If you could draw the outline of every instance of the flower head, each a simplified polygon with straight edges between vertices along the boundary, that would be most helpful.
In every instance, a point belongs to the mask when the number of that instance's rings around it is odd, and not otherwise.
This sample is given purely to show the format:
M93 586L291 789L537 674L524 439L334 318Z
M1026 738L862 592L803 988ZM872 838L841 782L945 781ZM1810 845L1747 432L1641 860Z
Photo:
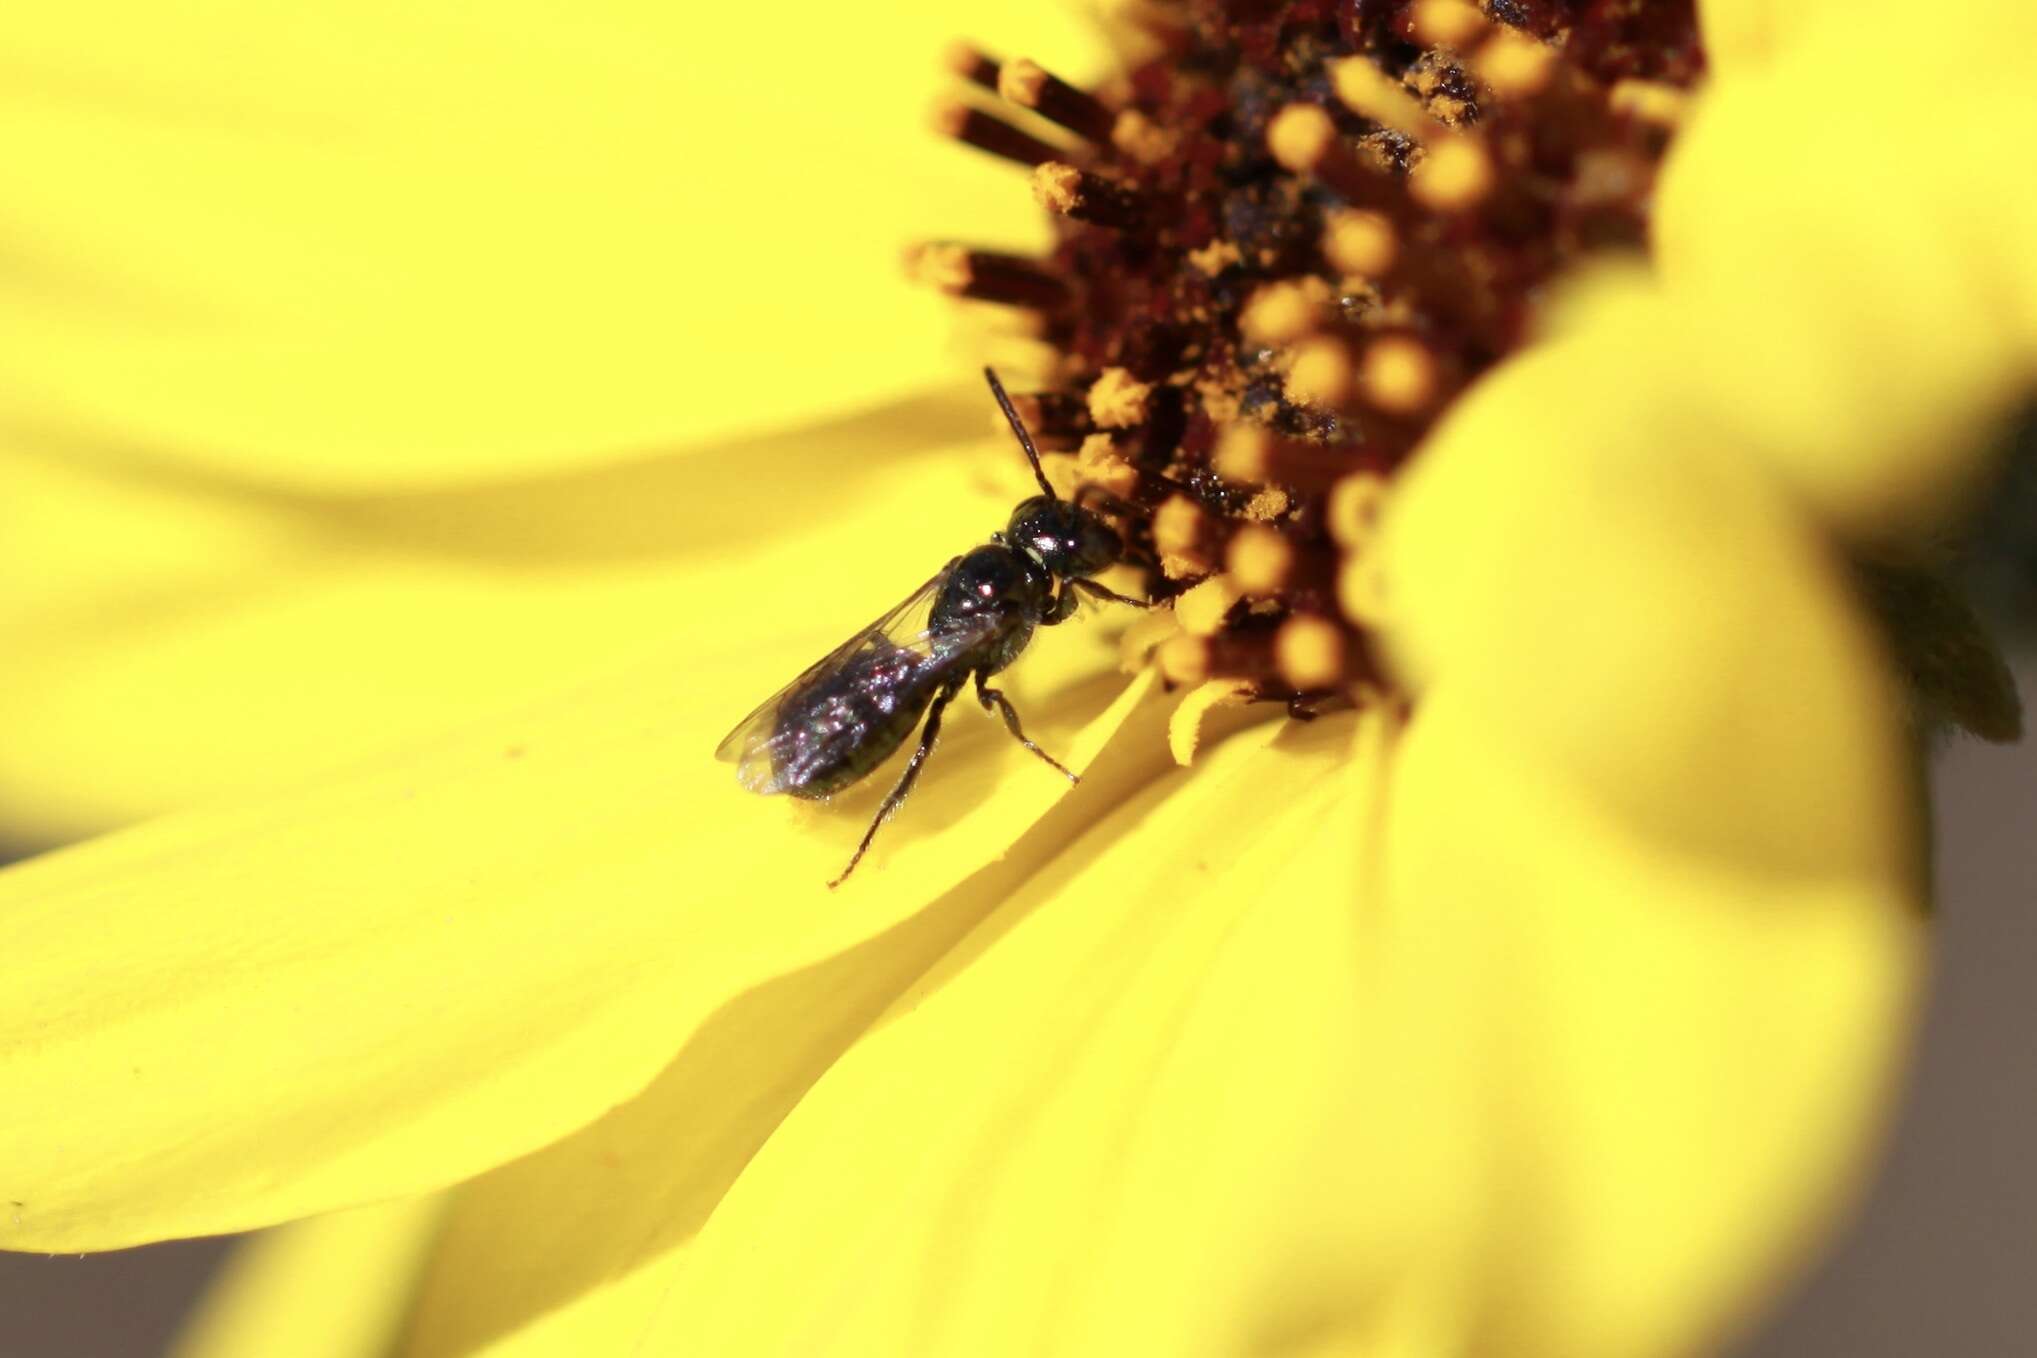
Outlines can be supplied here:
M736 712L823 650L858 589L895 594L930 565L898 529L902 505L947 528L1009 510L978 464L933 454L922 413L698 449L675 461L332 496L200 478L192 500L451 556L499 608L540 580L547 620L671 609L678 641L432 743L143 825L0 873L0 944L18 965L0 1048L20 1117L0 1162L0 1243L66 1251L293 1221L222 1294L197 1352L256 1351L330 1315L332 1269L349 1269L359 1353L1289 1353L1373 1351L1605 1355L1686 1353L1746 1314L1832 1216L1871 1147L1915 984L1920 931L1903 752L1876 643L1831 543L1901 541L1975 475L1977 432L2031 377L2029 265L1989 233L1918 288L1833 292L1797 258L1769 287L1719 274L1759 266L1763 236L1823 230L1835 259L1875 254L1877 221L1823 215L1813 180L1846 159L1755 154L1793 114L1903 63L1905 29L1809 25L1683 96L1701 66L1687 10L1588 6L1319 6L1170 8L1146 34L1176 54L1088 87L968 52L961 71L1031 113L949 112L955 135L1024 162L1060 224L1050 253L936 246L912 257L923 280L1021 313L1000 342L1053 346L1028 412L1075 460L1060 475L1107 494L1178 628L1126 682L1100 628L1064 629L1014 673L1032 733L1086 777L1070 792L989 724L957 725L908 819L840 898L821 890L879 792L798 826L741 794L705 755ZM1772 324L1798 336L1805 391L1744 400L1719 346ZM1976 140L2016 126L1947 94L1957 67L1928 44L1905 72ZM1918 308L1962 327L1959 355L1876 380ZM1971 155L1932 163L1932 190L2027 221ZM1600 243L1654 238L1662 264L1558 279ZM1313 723L1223 697L1354 696ZM557 42L528 60L578 71L589 45ZM1172 711L1152 699L1164 682L1205 684Z

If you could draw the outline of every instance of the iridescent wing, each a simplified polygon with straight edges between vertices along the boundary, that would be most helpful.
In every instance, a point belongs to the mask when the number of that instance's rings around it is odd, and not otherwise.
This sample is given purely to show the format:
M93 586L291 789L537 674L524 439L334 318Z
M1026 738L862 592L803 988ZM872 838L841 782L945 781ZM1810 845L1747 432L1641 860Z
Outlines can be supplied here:
M864 662L876 653L896 657L898 663L884 666L888 681L903 684L948 664L956 655L972 647L995 627L995 619L981 615L960 627L950 626L936 632L929 627L931 609L940 587L958 558L954 558L908 597L812 665L745 717L716 747L717 759L738 764L738 780L751 791L769 795L787 790L783 776L795 737L801 740L800 758L805 762L826 764L845 758L864 730L850 726L834 732L794 731L781 728L779 717L788 700L837 679L854 683L853 676L869 668Z

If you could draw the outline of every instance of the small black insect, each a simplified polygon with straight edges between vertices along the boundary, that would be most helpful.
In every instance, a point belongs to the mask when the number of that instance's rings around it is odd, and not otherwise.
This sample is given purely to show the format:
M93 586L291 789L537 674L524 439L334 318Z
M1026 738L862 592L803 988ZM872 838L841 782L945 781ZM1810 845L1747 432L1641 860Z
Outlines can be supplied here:
M895 752L925 713L919 744L832 888L848 878L885 820L904 802L936 742L945 707L971 679L984 710L996 710L1016 740L1074 783L1077 777L1026 737L1011 702L984 681L1013 662L1028 644L1036 626L1060 624L1074 612L1079 592L1100 599L1146 606L1087 578L1120 560L1124 543L1096 512L1058 498L1044 475L1036 448L993 370L984 369L989 385L1028 459L1043 493L1017 505L1004 532L949 562L909 597L812 666L741 721L717 747L717 758L738 763L738 781L754 792L822 800L866 777Z

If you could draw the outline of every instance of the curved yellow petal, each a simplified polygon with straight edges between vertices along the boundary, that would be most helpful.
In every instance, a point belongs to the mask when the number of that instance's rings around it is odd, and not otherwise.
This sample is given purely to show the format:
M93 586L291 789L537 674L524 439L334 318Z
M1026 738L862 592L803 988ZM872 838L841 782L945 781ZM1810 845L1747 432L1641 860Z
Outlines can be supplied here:
M434 1199L411 1199L314 1218L284 1226L243 1243L214 1282L169 1354L176 1358L387 1358L415 1296L420 1266L437 1235L441 1205Z
M1482 1186L1474 1340L1460 1351L1600 1358L1708 1351L1787 1279L1854 1194L1886 1120L1892 1073L1906 1046L1922 958L1922 922L1902 884L1838 861L1822 873L1783 871L1724 855L1704 855L1619 818L1582 786L1506 749L1482 704L1443 682L1428 693L1400 752L1385 838L1385 916L1378 934L1381 1025L1403 1044L1382 1065L1457 1071L1453 1079L1395 1079L1372 1142L1456 1141L1461 1178ZM1797 825L1862 814L1863 800L1839 788L1794 809ZM1692 799L1738 796L1739 787L1692 786Z
M1697 1351L1749 1309L1835 1213L1879 1131L1891 1069L1903 1046L1921 948L1905 780L1883 673L1814 523L1681 381L1669 339L1636 323L1677 316L1642 281L1605 279L1570 311L1572 333L1508 363L1440 427L1389 513L1384 548L1398 652L1422 684L1414 721L1399 756L1384 845L1385 915L1379 931L1381 1026L1404 1040L1383 1062L1406 1093L1376 1136L1388 1147L1423 1137L1456 1143L1460 1178L1480 1186L1479 1315L1471 1351L1587 1358Z
M85 442L135 465L174 462L306 489L446 484L547 470L790 426L912 392L949 370L947 307L901 280L900 248L928 235L1031 242L1042 232L1020 179L927 131L924 106L941 84L953 9L925 0L875 9L799 0L770 9L615 0L582 5L369 4L309 16L243 0L173 12L127 0L97 0L24 14L0 43L0 116L9 124L10 236L0 276L0 439L43 450ZM1087 67L1095 42L1075 13L1015 7L975 17L1068 69Z
M1324 1179L1343 1172L1339 1134L1354 1121L1355 903L1371 786L1383 771L1377 738L1351 761L1349 719L1256 726L1215 745L1188 771L1170 766L1161 737L1165 711L1149 710L1040 833L1039 860L941 903L944 955L886 1009L857 983L815 972L778 994L751 996L712 1042L696 1042L646 1096L575 1140L466 1188L421 1310L416 1354L559 1355L615 1346L642 1353L1229 1353L1280 1332L1292 1276L1334 1264L1347 1218L1323 1205ZM801 1082L770 1084L740 1070L746 1029L793 1024L810 1001L825 1031L856 1005L856 1040L819 1039ZM505 1290L501 1233L512 1220L526 1223L510 1253Z
M0 1246L68 1251L236 1229L445 1185L557 1139L635 1093L718 1005L749 987L882 932L993 859L1067 790L988 718L959 712L915 799L842 892L827 891L891 777L880 773L824 811L746 795L710 753L734 720L848 628L764 643L781 616L761 616L726 655L724 636L680 617L681 636L618 673L446 737L421 752L368 758L352 773L229 806L170 818L0 872L0 947L17 960L0 1020L0 1077L16 1102L0 1164L0 1195L19 1204L0 1223ZM1121 693L1102 627L1057 628L1006 685L1038 740L1081 769L1140 700L1145 680ZM813 595L837 586L797 576Z
M1398 654L1421 680L1448 683L1461 704L1478 706L1497 745L1578 785L1604 812L1681 851L1781 872L1847 868L1899 877L1912 863L1902 768L1877 654L1825 549L1760 463L1741 454L1715 412L1682 392L1665 331L1677 315L1634 280L1608 281L1577 307L1576 332L1520 356L1466 397L1431 439L1388 517L1385 548Z
M887 406L869 415L678 457L436 493L317 498L240 494L188 480L145 479L31 457L0 458L14 491L0 506L0 708L9 715L8 739L0 744L0 824L14 843L55 842L201 800L239 796L378 749L401 747L494 708L530 700L678 633L702 656L796 643L817 655L914 586L950 554L999 526L1029 479L1009 436L974 442L993 417L980 385ZM761 673L714 699L729 724L812 657L782 675Z
M1664 316L1662 347L1676 349L1690 384L1732 438L1768 458L1824 511L1851 532L1880 535L1931 525L1984 475L1992 428L2037 381L2037 185L2020 170L2037 135L2037 22L2024 7L1959 5L1927 18L1904 6L1901 20L1849 13L1812 26L1769 65L1721 80L1705 97L1666 165L1656 215L1659 256L1674 316ZM1985 51L1988 75L1978 79L1973 65Z

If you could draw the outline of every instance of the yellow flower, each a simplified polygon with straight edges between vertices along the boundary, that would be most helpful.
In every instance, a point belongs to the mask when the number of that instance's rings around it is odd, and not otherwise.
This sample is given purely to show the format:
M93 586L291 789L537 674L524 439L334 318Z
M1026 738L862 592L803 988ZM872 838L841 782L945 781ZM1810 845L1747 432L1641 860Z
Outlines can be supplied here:
M969 224L877 121L942 25L930 7L886 33L820 6L763 53L748 22L621 6L589 19L470 27L405 11L325 34L252 7L230 24L128 29L152 60L124 67L48 17L29 95L48 116L39 234L93 267L51 268L8 363L8 469L28 504L9 614L24 742L4 774L15 822L52 837L208 795L222 799L0 873L0 946L13 961L0 1039L13 1116L0 1152L0 1244L63 1251L297 1221L255 1247L194 1332L190 1353L1680 1353L1746 1313L1830 1218L1871 1144L1919 960L1903 768L1873 644L1827 554L1829 536L1903 532L1973 475L1983 423L2029 382L2037 293L2007 231L2027 208L1974 146L2015 146L2018 110L1960 100L1951 37L1817 26L1718 76L1665 172L1661 277L1604 274L1564 309L1561 333L1476 384L1423 444L1384 530L1342 569L1416 701L1294 724L1243 708L1176 767L1151 669L1124 683L1097 625L1044 636L1010 681L1034 735L1087 776L1071 793L988 723L954 723L924 787L849 889L824 892L881 788L795 825L705 757L731 718L1010 505L1015 455L945 456L973 414L950 395L824 420L917 388L935 361L850 242ZM1803 111L1856 106L1913 178L1899 265L1875 217L1822 208L1850 148ZM1973 217L2004 224L1992 252L1936 247L1916 288L1841 289L1820 267L1873 257L1899 285L1923 229ZM737 76L767 69L785 101L828 117L732 131ZM159 175L146 216L77 193L76 166L120 164ZM1962 347L1943 364L1886 367L1923 308ZM1757 401L1722 336L1792 334ZM645 168L670 161L691 192L668 200ZM835 324L799 315L815 290L843 308ZM1912 99L1943 111L1928 132L1899 115Z

